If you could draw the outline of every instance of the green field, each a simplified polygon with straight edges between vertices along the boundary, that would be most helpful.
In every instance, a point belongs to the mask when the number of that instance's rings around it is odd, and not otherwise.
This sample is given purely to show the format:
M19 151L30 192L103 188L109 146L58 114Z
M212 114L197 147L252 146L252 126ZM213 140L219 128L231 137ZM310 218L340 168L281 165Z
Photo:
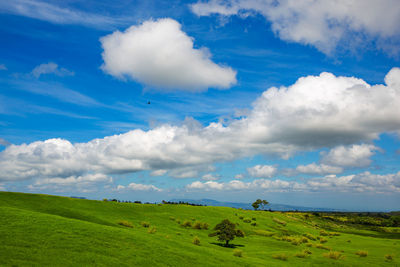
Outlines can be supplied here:
M345 214L331 219L322 214L287 212L248 211L222 207L200 207L184 205L138 204L76 199L46 195L0 192L0 266L286 266L311 266L315 265L336 266L400 266L400 227L374 226L367 226L351 223ZM224 247L215 237L208 237L213 227L223 219L227 219L238 224L237 228L242 229L247 236L231 241L235 248ZM211 226L207 229L193 229L196 222L207 223ZM242 251L242 257L234 256L234 251L238 249ZM195 236L199 237L200 245L192 244ZM360 251L368 252L366 256L355 255ZM120 221L125 221L133 227L120 225ZM150 226L144 228L144 222L148 222ZM184 222L193 226L183 227Z

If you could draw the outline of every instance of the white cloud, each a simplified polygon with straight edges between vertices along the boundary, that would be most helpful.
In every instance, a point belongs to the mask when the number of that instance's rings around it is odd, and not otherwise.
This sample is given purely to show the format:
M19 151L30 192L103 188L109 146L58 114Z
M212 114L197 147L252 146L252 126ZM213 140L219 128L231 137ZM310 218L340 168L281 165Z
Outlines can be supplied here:
M0 191L6 191L6 189L3 184L0 183Z
M181 26L176 20L168 19L151 20L146 21L142 24L137 26L132 26L124 32L117 31L100 39L104 50L102 54L104 62L102 69L109 74L119 78L129 77L139 82L156 89L165 90L203 91L210 87L223 89L228 88L236 83L236 72L229 67L216 64L211 61L211 56L209 52L206 48L196 49L193 46L193 38L188 36L181 30Z
M0 70L7 70L7 66L6 68L5 64L0 64Z
M344 147L346 146L339 146L332 149L327 153L322 154L321 162L332 165L346 167L365 167L370 165L372 161L371 161L370 157L374 155L376 151L380 149L373 145L361 144L363 145L355 145Z
M343 168L335 166L333 166L322 164L310 163L312 164L304 165L300 165L296 167L296 171L297 173L308 174L337 174L343 172Z
M75 73L64 68L60 68L57 63L49 62L48 63L44 63L37 66L33 69L31 73L34 77L39 78L41 75L46 74L53 74L59 76L71 76Z
M130 183L130 184L126 186L120 185L118 185L116 189L119 191L128 189L134 191L156 191L160 192L163 190L153 185L141 184L134 183Z
M238 174L234 176L234 179L243 179L245 177L244 174Z
M291 1L279 0L267 0L263 1L257 0L211 0L206 2L200 1L190 6L192 11L199 16L208 16L212 14L218 14L224 16L238 15L244 17L255 14L262 14L271 24L272 31L283 40L314 46L319 50L330 55L339 44L344 48L366 42L374 39L378 39L378 46L390 53L398 54L400 31L398 24L400 20L400 6L397 0L342 0L332 1L318 0L314 1L304 0ZM396 44L390 47L385 45L389 39Z
M363 192L386 193L400 193L400 172L392 174L386 174L382 175L372 174L368 172L344 176L329 175L318 178L309 179L304 182L287 181L278 179L274 180L268 179L257 179L250 182L245 182L234 180L227 182L204 182L196 181L190 184L185 187L187 191L227 191L240 190L248 192L250 191L277 192L289 191L310 192L324 192L328 191L333 192Z
M91 192L97 190L97 185L103 183L112 183L113 179L106 175L99 173L95 173L93 174L88 174L80 176L59 177L41 178L37 179L34 183L28 186L29 189L33 191L48 190L53 190L59 192L75 191L82 192Z
M394 67L385 78L386 85L369 85L362 80L350 77L336 77L330 73L300 78L293 86L267 89L255 102L247 117L232 120L226 125L218 122L203 126L199 123L185 122L179 126L165 124L147 131L138 129L122 134L92 140L86 143L73 144L63 139L53 139L18 145L10 145L0 152L0 181L36 178L82 176L88 173L121 174L147 170L151 171L168 170L168 175L179 177L198 177L200 173L212 172L212 163L227 161L258 154L288 156L300 151L310 151L314 149L331 148L343 145L357 144L377 139L381 133L400 132L400 82L400 69Z
M215 181L220 179L221 178L217 175L213 175L209 173L207 174L206 174L202 176L202 180L207 181Z
M252 176L254 177L263 178L269 178L273 177L276 173L277 171L276 167L269 165L257 165L250 168L247 168L248 173Z
M151 172L150 175L153 176L162 176L166 174L167 172L167 170L161 169L160 170L156 170Z
M11 144L11 143L6 140L2 138L0 138L0 145L3 146L7 146Z
M57 24L73 24L82 25L95 28L109 28L113 25L121 24L119 20L114 18L104 16L80 11L68 8L59 7L50 3L34 0L15 0L11 1L0 1L0 13L8 13L46 21Z

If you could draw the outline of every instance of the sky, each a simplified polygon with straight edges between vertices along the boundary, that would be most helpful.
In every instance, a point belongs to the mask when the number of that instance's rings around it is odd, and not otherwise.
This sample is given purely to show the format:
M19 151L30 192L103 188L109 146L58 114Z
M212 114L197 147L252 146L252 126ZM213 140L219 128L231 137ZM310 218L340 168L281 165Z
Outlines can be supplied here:
M260 198L276 203L304 206L366 211L400 210L400 27L400 6L397 0L343 0L327 1L255 0L145 1L15 0L0 3L0 190L7 191L86 197L92 199L114 198L155 202L177 198L195 199L206 198L235 202L250 202Z

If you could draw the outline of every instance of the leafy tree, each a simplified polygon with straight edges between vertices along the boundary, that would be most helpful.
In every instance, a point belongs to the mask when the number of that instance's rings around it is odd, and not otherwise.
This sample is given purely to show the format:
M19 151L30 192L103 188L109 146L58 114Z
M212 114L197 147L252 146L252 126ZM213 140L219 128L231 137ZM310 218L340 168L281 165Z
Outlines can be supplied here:
M256 210L260 207L261 204L262 208L263 210L264 208L264 206L269 204L269 202L265 200L257 199L256 201L252 203L253 208Z
M219 241L225 241L225 246L228 247L229 245L229 241L233 240L236 237L244 237L244 233L243 231L239 229L234 229L236 228L236 224L232 222L231 222L227 219L225 219L222 221L214 227L215 232L209 234L210 237L217 236Z

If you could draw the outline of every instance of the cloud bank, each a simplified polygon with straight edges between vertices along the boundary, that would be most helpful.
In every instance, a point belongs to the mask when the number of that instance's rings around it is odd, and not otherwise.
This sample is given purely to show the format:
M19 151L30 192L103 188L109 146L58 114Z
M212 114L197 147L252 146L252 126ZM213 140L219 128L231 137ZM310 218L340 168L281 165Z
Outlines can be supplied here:
M190 6L191 10L199 16L208 16L212 14L218 14L224 16L238 15L244 17L255 14L262 14L271 24L272 31L283 40L313 46L325 54L332 54L339 44L344 48L350 44L358 46L375 39L378 46L391 54L399 54L400 32L398 25L400 18L400 6L396 0L340 0L332 1L318 0L314 1L302 0L293 1L281 0L230 0L226 1L218 0L211 0L207 1L200 1ZM398 45L386 46L391 42Z
M86 143L73 143L63 139L53 139L18 145L10 145L0 152L0 181L11 181L35 178L67 178L73 176L82 176L93 173L99 173L107 175L136 172L146 170L154 171L158 174L167 172L182 178L194 176L189 173L205 166L212 172L212 164L254 155L277 155L286 158L300 151L310 151L315 149L340 147L328 153L322 163L343 164L334 157L342 155L340 146L369 142L378 138L381 133L400 133L400 68L393 68L385 77L385 84L371 85L360 79L352 77L337 77L330 73L322 73L318 76L302 77L289 87L269 88L255 101L247 116L234 119L227 125L215 122L205 126L188 119L181 125L172 125L166 124L147 131L138 129L122 134L92 140ZM356 156L349 157L356 160L351 165L360 166L366 163L366 158L376 149L371 146L345 148Z
M196 181L186 186L186 190L191 191L231 191L235 190L240 191L254 191L261 190L264 192L286 192L290 191L307 192L317 191L322 192L355 192L394 193L400 193L400 172L392 174L379 175L368 172L364 172L359 174L344 176L329 175L322 177L314 178L310 179L305 182L287 181L278 179L274 180L266 179L257 179L251 182L243 182L238 180L234 180L227 182L221 182L221 183L212 181L204 182Z
M123 32L117 31L100 39L102 45L103 51L102 55L104 62L102 66L103 71L111 75L122 79L126 77L130 78L155 89L166 90L203 91L210 87L214 88L225 89L230 87L236 83L236 72L229 67L224 66L214 63L211 59L210 53L206 48L194 49L193 39L181 30L181 25L176 21L172 19L160 19L155 21L149 20L138 26L132 26Z

